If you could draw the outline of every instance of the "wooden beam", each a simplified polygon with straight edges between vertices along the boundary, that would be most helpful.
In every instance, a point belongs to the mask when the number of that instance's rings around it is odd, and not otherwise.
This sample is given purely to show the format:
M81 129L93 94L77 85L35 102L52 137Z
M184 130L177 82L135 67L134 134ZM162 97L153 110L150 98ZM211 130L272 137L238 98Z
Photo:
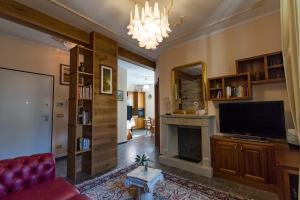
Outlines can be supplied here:
M67 40L72 42L86 46L90 43L89 33L72 26L57 19L49 16L41 12L24 5L13 0L0 0L0 17L4 18L29 27L36 29Z
M24 5L13 0L0 0L0 17L4 18L9 20L32 28L66 40L79 44L86 46L90 46L90 34L82 30L61 21L57 19L47 15L41 12ZM143 66L150 67L151 69L155 69L156 63L144 57L134 53L122 47L118 47L118 56L123 59L132 62L140 64Z
M149 68L154 69L156 68L156 63L146 58L132 52L124 48L120 47L118 49L118 54L120 58L123 58L128 61L132 61L132 62L141 64L147 67L151 67Z

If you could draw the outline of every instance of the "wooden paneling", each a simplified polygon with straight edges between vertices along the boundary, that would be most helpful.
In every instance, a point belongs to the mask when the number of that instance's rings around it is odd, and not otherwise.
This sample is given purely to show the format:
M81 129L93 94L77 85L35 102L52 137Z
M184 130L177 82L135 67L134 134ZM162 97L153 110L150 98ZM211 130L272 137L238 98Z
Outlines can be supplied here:
M105 171L115 166L117 162L117 103L116 99L117 81L117 62L118 48L116 42L100 34L93 32L91 35L91 43L95 52L94 67L94 96L93 121L92 164L92 175L94 175ZM112 68L112 73L113 95L100 94L100 65L104 65Z

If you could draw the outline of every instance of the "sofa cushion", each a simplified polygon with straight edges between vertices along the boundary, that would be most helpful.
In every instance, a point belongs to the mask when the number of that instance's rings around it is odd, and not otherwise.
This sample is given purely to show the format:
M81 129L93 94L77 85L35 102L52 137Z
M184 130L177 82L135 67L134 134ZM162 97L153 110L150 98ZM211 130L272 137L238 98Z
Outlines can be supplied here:
M54 179L55 175L55 162L51 153L44 154L38 154L30 156L19 157L14 159L0 160L0 198L22 190L24 190L40 183Z
M79 192L74 186L67 182L62 178L55 178L57 179L47 181L43 183L34 186L25 190L17 192L3 198L4 199L0 198L2 200L72 200L73 198L77 200L82 199L86 199L84 198L80 198L80 196Z

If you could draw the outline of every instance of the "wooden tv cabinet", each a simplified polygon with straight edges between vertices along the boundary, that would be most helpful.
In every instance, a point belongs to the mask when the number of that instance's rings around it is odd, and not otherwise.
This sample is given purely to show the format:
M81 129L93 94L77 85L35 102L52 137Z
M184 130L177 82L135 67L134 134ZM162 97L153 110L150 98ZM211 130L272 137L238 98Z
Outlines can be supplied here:
M211 146L213 173L214 176L223 178L227 179L268 191L276 193L276 169L275 148L276 144L272 142L261 142L242 140L236 139L232 139L226 136L219 136L215 135L211 137Z

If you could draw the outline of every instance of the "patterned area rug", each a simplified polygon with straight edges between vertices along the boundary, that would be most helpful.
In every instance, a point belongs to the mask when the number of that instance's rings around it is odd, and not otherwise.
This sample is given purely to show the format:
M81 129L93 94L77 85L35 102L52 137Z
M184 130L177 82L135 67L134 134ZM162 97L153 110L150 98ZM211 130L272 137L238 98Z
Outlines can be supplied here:
M163 172L165 180L161 183L158 183L154 191L154 200L165 200L169 199L178 200L246 200L244 198L227 193L219 190L215 188L208 187L193 181L165 172ZM124 185L124 181L128 172L136 168L136 165L132 165L127 167L116 170L102 176L89 180L78 185L77 186L81 193L83 193L90 197L93 200L131 200L136 198L137 192L135 187L126 188Z

